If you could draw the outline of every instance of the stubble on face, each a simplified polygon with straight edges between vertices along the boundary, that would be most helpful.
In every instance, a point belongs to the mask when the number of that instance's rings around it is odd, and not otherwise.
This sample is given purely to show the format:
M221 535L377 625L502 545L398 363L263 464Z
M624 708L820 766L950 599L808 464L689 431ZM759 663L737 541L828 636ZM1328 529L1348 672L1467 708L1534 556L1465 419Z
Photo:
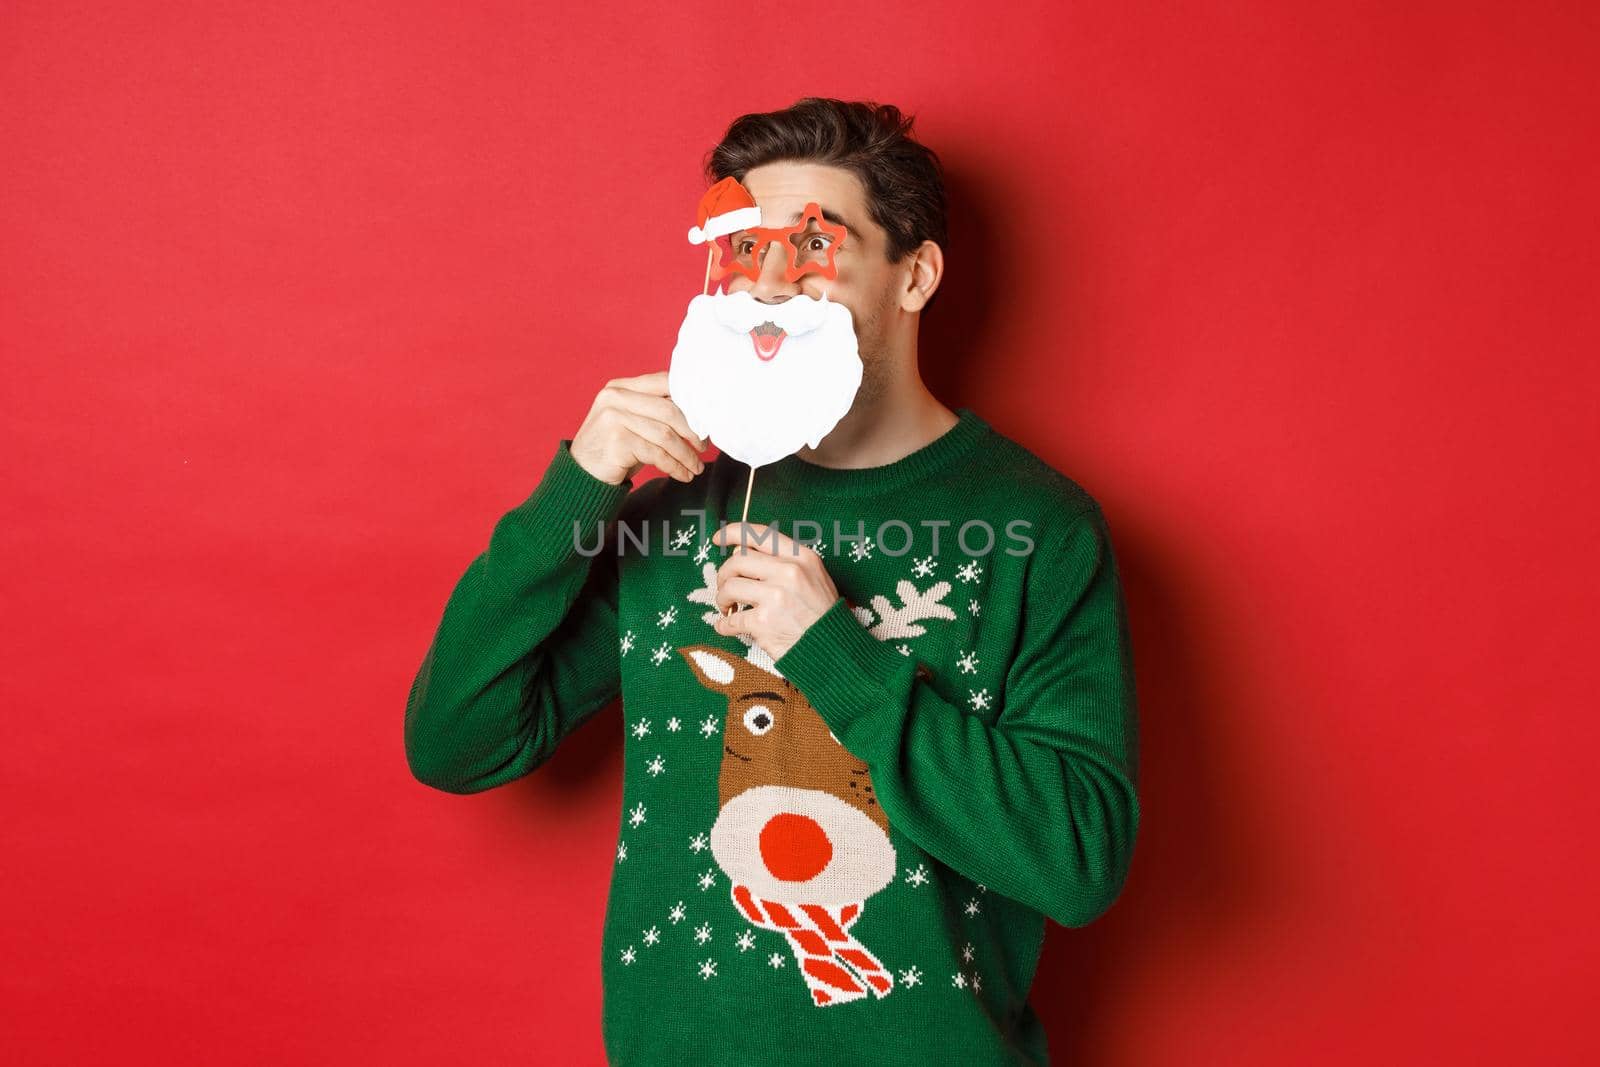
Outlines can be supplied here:
M893 369L890 365L883 333L884 311L882 306L874 306L856 324L858 351L863 367L861 384L858 390L856 404L870 408L887 393Z

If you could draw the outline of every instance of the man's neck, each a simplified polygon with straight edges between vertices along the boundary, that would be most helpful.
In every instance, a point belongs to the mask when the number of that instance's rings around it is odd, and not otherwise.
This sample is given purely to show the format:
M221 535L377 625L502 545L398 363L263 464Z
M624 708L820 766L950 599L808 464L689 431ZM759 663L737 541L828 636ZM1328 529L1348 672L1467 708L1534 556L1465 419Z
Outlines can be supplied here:
M873 402L858 401L815 449L801 447L797 454L800 458L823 467L853 469L881 466L896 461L937 439L957 423L958 415L930 394L918 379L914 389L902 393L890 391Z

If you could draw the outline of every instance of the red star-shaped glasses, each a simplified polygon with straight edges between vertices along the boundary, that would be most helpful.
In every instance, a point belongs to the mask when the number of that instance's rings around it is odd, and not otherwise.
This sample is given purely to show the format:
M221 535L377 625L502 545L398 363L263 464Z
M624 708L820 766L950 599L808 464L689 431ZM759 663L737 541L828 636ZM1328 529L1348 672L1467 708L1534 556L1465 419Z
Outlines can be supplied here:
M825 220L818 202L810 202L799 221L788 227L752 227L716 239L717 260L711 277L720 279L731 273L739 273L753 282L758 279L764 254L772 241L781 241L787 250L786 281L795 281L810 272L831 280L837 276L835 256L847 237L847 228Z

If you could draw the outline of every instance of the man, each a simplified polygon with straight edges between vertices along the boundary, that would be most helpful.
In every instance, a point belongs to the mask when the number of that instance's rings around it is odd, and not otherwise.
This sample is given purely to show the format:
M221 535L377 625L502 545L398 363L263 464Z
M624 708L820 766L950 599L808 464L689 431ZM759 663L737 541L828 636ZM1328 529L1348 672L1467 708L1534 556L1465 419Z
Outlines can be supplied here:
M476 793L537 769L566 734L621 693L625 731L624 807L603 936L604 1038L612 1062L657 1064L1046 1063L1045 1032L1027 1001L1047 919L1082 927L1110 908L1126 879L1138 826L1136 704L1123 595L1105 517L1084 489L962 407L952 412L926 390L916 366L919 322L944 273L945 199L939 164L895 107L806 98L786 110L739 117L709 158L708 177L741 180L768 228L790 224L813 201L847 233L832 276L785 271L786 256L746 246L754 266L725 284L767 305L826 298L849 309L863 366L853 406L819 444L760 467L751 511L769 521L738 525L750 468L707 450L668 395L666 371L608 381L572 438L562 440L533 495L502 519L455 589L410 693L405 723L408 760L418 780L451 793ZM777 412L783 395L751 395L745 403ZM648 463L666 474L634 489L632 478Z

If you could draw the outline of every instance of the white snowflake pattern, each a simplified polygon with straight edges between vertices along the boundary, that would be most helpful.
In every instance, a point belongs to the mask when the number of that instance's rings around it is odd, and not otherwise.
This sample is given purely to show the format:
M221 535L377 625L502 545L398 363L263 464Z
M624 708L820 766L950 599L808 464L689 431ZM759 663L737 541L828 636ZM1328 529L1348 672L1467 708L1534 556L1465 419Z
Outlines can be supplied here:
M934 570L936 566L936 559L931 555L916 559L913 565L913 572L915 576L920 578L929 576Z
M693 558L696 565L705 563L709 557L712 547L712 543L708 540L702 540Z
M658 627L664 628L670 625L676 620L678 608L675 604L664 612L658 612Z
M969 943L963 947L961 954L964 962L971 962L974 956L975 950L973 944Z
M637 803L629 814L629 821L630 825L636 828L646 821L646 806L642 803Z
M981 911L981 907L977 898L971 898L963 909L966 915L970 917L978 915Z
M629 965L634 962L636 957L634 947L630 944L622 952L620 958L622 964Z
M908 884L915 887L920 887L928 881L928 873L924 864L919 864L917 867L906 872L904 881Z
M852 559L858 562L864 559L871 559L874 543L871 537L867 537L862 540L853 542L850 552Z
M904 656L911 656L911 651L908 645L903 642L896 646L898 651Z
M981 980L979 975L975 970L970 979L970 986L975 993L981 991Z
M962 989L966 988L967 983L964 975L957 971L952 977L952 984L955 988Z
M663 756L658 754L645 765L648 772L652 777L660 775L665 769Z
M899 972L901 982L906 988L914 987L920 984L922 979L922 975L918 967L914 966Z
M669 921L675 925L685 918L685 906L683 901L678 901L669 911Z
M681 721L678 717L674 716L667 721L666 727L669 732L678 732L681 728Z
M695 939L701 945L706 943L712 936L711 929L709 923L703 923L693 931Z
M710 958L708 958L699 965L698 972L702 978L707 980L717 975L716 966L716 961Z
M653 665L658 666L663 662L670 657L671 651L667 642L662 642L660 646L653 650L651 654L651 658Z
M699 729L703 736L710 737L717 732L718 726L718 720L713 716L708 715L706 719L700 723Z
M981 607L979 603L976 599L970 599L968 607L969 613L974 616L978 616L981 611Z
M655 925L643 931L642 936L645 946L652 946L658 943L660 939L660 935L659 928Z
M689 848L694 852L698 853L704 850L708 847L708 841L706 833L697 833L690 840Z
M770 954L767 961L770 967L777 969L782 968L785 964L785 959L781 954L776 951Z
M687 545L692 538L694 531L692 527L686 527L679 530L674 536L671 543L673 548L681 548Z
M714 868L708 868L705 872L698 877L697 882L702 891L708 890L715 882L715 872Z
M977 582L982 573L982 568L978 566L975 561L969 561L957 570L957 578L964 583Z
M980 893L987 893L987 886L981 883L977 883L976 887Z
M755 941L754 932L746 928L735 941L741 952L745 952L754 947Z
M634 646L635 638L633 631L629 630L622 638L620 644L620 649L621 655L625 656Z
M986 687L977 691L968 690L970 695L969 701L973 710L983 710L989 707L991 700Z
M644 718L634 724L631 728L632 735L637 739L642 739L650 733L650 719Z
M620 841L618 847L616 857L618 862L624 861L627 857L627 847L625 841Z
M969 651L958 658L957 663L959 669L964 673L970 674L975 673L978 661L978 657L974 651Z

